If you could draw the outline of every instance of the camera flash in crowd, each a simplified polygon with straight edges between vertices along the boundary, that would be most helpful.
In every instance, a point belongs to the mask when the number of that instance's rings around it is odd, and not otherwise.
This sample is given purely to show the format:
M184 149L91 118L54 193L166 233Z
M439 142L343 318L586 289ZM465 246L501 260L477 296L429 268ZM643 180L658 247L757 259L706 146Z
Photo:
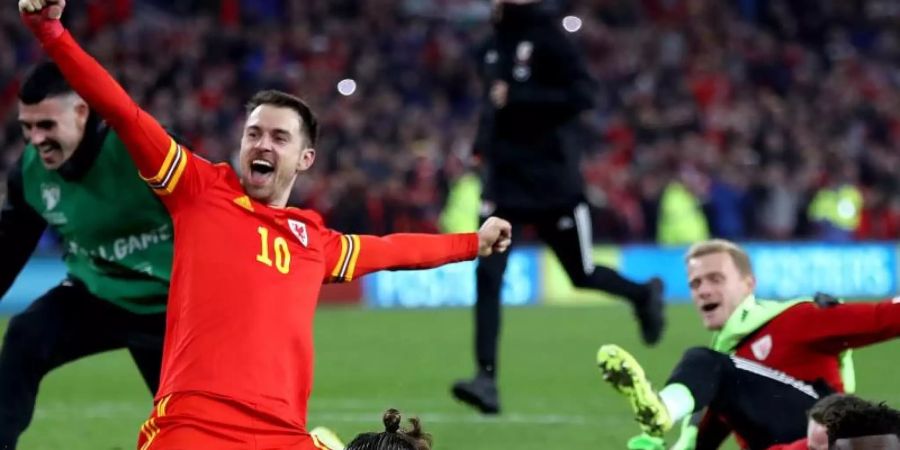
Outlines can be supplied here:
M351 79L345 79L340 81L337 85L337 89L340 94L344 96L351 96L356 92L357 88L357 84L355 80Z
M563 26L565 30L571 33L574 33L578 31L582 28L583 22L578 16L566 16L563 20Z

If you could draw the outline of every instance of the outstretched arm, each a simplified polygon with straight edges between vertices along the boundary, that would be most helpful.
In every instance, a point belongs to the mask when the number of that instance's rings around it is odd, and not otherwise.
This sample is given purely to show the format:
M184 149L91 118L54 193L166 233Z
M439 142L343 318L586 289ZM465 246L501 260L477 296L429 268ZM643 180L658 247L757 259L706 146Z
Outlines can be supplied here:
M138 106L125 91L98 62L84 51L62 25L59 19L65 4L64 0L20 0L19 6L24 21L38 39L48 55L58 66L72 88L118 133L135 162L142 176L159 195L172 194L184 175L193 171L193 158L189 151L176 143L156 120Z
M455 262L470 260L478 256L487 256L495 252L505 252L510 244L510 224L502 219L489 218L478 233L442 234L394 234L382 237L349 235L332 232L326 244L326 282L347 282L366 274L382 270L421 269L432 268Z
M411 234L393 234L382 237L363 235L338 235L330 243L327 279L330 282L347 282L367 274L381 270L424 269L436 267L455 262L474 259L477 255L477 238L476 233L437 235Z
M795 321L813 346L823 351L838 353L850 348L856 348L897 338L900 334L900 300L873 303L849 303L823 308L812 305L799 305L791 308L792 313L790 317Z

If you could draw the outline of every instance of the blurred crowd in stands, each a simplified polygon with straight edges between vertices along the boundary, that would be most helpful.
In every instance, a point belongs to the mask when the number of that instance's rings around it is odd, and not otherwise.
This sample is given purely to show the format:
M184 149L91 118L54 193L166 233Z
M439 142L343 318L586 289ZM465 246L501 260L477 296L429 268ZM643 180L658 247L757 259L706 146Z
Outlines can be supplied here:
M570 36L578 42L598 83L598 108L585 116L584 167L598 240L620 242L652 241L679 243L711 235L735 239L900 239L900 3L890 0L558 0L561 13L582 19ZM320 210L332 227L348 232L436 231L445 196L459 176L474 169L469 157L482 96L473 52L490 30L488 0L72 0L67 26L148 111L192 143L193 149L210 160L227 161L235 156L244 114L242 102L261 87L280 88L305 97L321 117L322 131L315 170L299 179L291 203ZM0 174L13 165L23 145L15 118L17 81L41 55L33 40L19 24L13 8L0 10Z

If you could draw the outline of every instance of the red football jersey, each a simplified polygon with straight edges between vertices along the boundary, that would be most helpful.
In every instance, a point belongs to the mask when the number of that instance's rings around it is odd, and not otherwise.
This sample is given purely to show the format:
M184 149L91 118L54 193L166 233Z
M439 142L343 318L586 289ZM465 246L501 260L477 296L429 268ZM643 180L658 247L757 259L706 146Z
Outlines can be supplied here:
M840 373L839 356L843 351L893 339L900 335L900 303L892 302L868 303L850 303L824 308L810 302L798 304L784 311L741 342L734 353L738 356L755 361L809 383L821 378L834 390L843 392L844 388Z
M743 340L734 353L741 357L758 362L807 383L822 379L835 391L844 392L844 385L841 377L839 356L843 351L893 339L900 335L900 302L896 300L877 303L852 303L836 305L831 307L820 307L810 302L800 303L784 311ZM716 418L707 414L700 426L700 434L716 435L724 439L728 426ZM789 449L794 445L803 446L806 442L799 442L785 446L775 446L770 449ZM736 436L739 443L744 444L745 440L740 436Z
M226 164L213 165L175 143L154 119L139 108L113 79L65 33L57 37L39 36L48 54L57 62L70 84L121 136L144 178L161 197L173 217L175 243L161 381L157 399L176 392L199 391L237 401L305 430L306 406L312 383L314 354L312 330L314 311L322 282L345 282L375 270L425 268L477 257L478 237L473 233L450 235L398 234L384 237L343 235L325 227L317 213L292 208L276 209L247 198L236 173Z
M316 214L291 208L274 209L253 201L246 196L234 171L227 165L212 165L181 150L186 166L180 179L174 178L167 187L173 193L164 198L171 211L176 241L159 397L175 392L196 391L211 392L254 404L301 427L305 426L305 404L310 392L313 365L312 322L321 282L331 279L342 281L353 279L361 248L358 236L343 236L326 228Z

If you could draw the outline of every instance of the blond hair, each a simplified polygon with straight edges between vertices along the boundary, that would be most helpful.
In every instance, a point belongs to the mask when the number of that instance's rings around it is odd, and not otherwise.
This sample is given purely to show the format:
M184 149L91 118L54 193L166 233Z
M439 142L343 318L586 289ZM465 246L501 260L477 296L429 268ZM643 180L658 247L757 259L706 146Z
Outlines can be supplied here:
M712 254L721 253L727 253L731 258L739 272L744 276L753 275L753 271L750 259L746 251L734 242L722 239L715 239L694 244L690 247L685 257L685 263L693 259Z

